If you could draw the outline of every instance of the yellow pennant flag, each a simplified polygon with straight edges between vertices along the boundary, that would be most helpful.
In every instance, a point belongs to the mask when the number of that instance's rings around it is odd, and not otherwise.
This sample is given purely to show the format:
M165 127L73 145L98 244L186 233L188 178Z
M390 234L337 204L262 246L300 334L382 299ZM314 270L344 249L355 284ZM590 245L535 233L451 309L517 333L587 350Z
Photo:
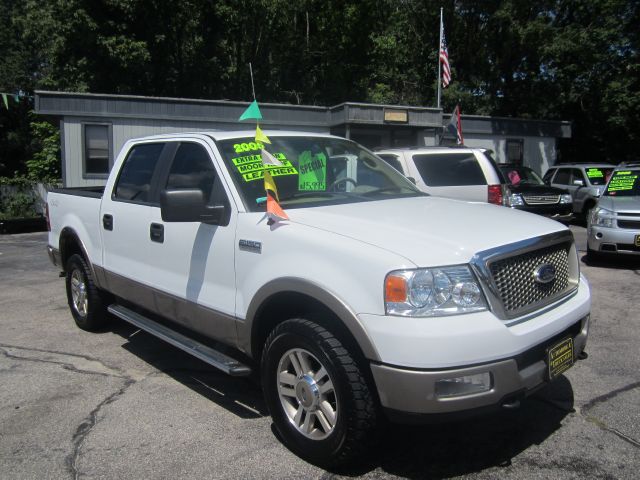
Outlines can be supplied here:
M256 125L256 129L255 138L256 142L260 142L264 143L271 144L270 140L269 139L262 131L259 126L260 125Z
M264 185L265 191L269 192L269 190L273 192L275 195L277 201L279 201L279 198L277 188L272 176L271 175L267 170L265 170L264 175Z

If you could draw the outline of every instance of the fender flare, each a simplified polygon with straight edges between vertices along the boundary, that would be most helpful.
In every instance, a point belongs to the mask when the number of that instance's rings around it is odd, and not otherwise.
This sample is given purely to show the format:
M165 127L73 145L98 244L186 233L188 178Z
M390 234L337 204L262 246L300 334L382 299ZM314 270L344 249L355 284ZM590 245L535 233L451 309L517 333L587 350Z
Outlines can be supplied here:
M338 296L334 293L329 291L320 285L305 279L293 277L284 277L267 282L257 291L250 302L245 318L243 332L239 331L239 340L253 355L252 342L257 327L254 322L266 302L274 295L282 293L295 293L312 297L322 304L339 318L355 340L366 358L373 361L381 361L379 354L365 328L355 312Z

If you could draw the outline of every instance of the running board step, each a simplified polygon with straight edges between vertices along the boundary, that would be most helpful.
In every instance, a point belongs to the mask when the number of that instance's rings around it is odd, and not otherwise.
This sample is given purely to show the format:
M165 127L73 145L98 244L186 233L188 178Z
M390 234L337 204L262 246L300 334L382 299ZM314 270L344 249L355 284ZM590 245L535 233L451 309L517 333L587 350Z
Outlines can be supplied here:
M247 376L251 374L251 368L222 353L172 330L154 321L127 308L117 304L113 304L108 307L108 311L119 318L149 333L194 356L229 375L234 376Z

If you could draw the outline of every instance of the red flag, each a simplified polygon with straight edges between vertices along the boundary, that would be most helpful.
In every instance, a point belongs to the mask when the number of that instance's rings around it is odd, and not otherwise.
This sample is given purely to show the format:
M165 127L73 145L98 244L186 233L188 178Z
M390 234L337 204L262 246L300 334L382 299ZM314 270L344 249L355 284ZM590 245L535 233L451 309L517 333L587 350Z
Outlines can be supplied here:
M461 124L461 118L459 105L457 105L452 113L450 121L446 129L451 135L455 136L456 140L456 144L461 145L464 143Z

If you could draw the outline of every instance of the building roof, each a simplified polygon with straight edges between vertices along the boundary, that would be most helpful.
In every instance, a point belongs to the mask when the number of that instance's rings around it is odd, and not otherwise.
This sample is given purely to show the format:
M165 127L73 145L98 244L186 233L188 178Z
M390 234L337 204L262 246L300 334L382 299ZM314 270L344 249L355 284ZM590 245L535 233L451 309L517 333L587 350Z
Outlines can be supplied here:
M224 100L212 100L87 93L42 91L35 91L35 111L40 114L61 117L69 116L102 119L126 118L215 123L233 128L238 126L237 120L247 107L248 102ZM444 115L441 109L416 106L371 104L352 102L345 102L332 107L267 103L259 103L263 118L261 124L295 129L307 127L329 128L348 125L408 127L438 129L449 122L450 115ZM571 123L564 121L552 121L468 115L462 115L464 134L531 136L542 136L560 138L571 138Z

